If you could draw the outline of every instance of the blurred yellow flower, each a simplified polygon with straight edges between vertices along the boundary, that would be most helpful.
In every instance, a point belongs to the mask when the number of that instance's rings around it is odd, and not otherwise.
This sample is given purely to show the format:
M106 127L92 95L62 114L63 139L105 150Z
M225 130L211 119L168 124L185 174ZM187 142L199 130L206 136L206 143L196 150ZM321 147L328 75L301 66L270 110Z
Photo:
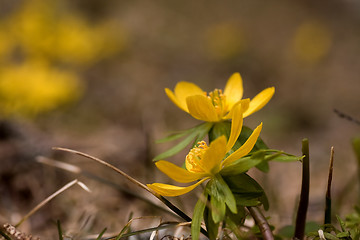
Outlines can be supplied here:
M245 51L247 47L246 36L241 28L230 22L226 22L224 23L216 24L210 27L206 32L206 49L209 56L213 59L220 60L224 60L231 59L237 56Z
M79 81L78 77L74 74L63 70L59 70L51 68L46 64L37 62L38 63L29 63L17 66L17 65L8 66L0 70L0 114L7 116L17 115L30 117L39 113L55 109L57 107L62 104L67 103L76 99L82 94L82 86Z
M312 64L316 63L322 59L327 55L329 51L331 46L332 40L331 34L328 28L324 25L318 22L312 20L304 23L299 26L294 36L293 43L293 50L297 58L302 61Z
M186 157L185 163L186 169L179 167L172 163L163 160L156 162L157 168L169 177L174 180L181 183L189 183L198 180L195 184L185 187L176 186L167 184L159 183L147 184L148 187L157 193L163 196L178 196L189 192L205 181L213 178L223 170L233 167L232 163L246 155L251 151L255 144L262 128L262 123L256 128L248 139L242 146L225 158L226 154L231 150L239 136L242 128L243 119L241 106L237 105L233 111L233 117L230 136L227 141L224 135L211 142L209 147L204 141L198 142L197 146L190 150L189 154Z
M57 7L57 1L35 0L27 1L23 1L23 5L6 20L7 33L11 35L19 48L27 55L33 58L38 57L43 58L47 58L52 61L83 65L88 65L105 57L118 52L124 48L126 43L126 34L122 28L113 22L108 21L101 24L91 24L74 12L68 11L65 12Z
M246 117L259 110L271 99L275 91L275 87L271 87L264 90L257 95L250 101L250 99L242 99L243 93L243 86L242 79L239 73L234 73L229 79L225 87L224 92L222 90L216 89L208 94L195 84L188 82L179 82L175 87L174 93L169 88L164 89L167 95L178 107L197 119L209 122L218 122L223 120L230 119L232 115L232 111L236 105L241 104L243 112L243 117Z
M0 72L0 114L4 116L34 116L39 113L53 110L62 104L76 100L82 93L83 85L75 71L80 67L87 66L118 52L126 46L126 38L123 29L111 21L105 21L100 24L96 23L91 24L76 12L71 10L60 0L49 1L45 0L24 0L10 14L0 20L0 61L1 65Z

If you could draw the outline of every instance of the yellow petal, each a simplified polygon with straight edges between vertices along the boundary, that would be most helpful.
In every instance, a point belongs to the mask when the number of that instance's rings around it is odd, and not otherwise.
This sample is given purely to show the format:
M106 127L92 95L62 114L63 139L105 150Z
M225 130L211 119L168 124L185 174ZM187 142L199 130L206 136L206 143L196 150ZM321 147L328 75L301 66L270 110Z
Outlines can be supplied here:
M213 174L215 174L221 170L221 163L224 158L226 154L226 136L222 136L218 138L211 142L209 147L206 151L203 157L201 162L202 164L202 168L207 172Z
M225 119L232 119L233 113L234 110L237 105L241 105L241 113L244 113L249 107L250 99L248 98L244 99L243 99L237 102L230 111L224 118Z
M170 197L182 195L189 192L195 188L203 182L210 178L205 178L200 181L194 184L187 187L181 187L167 184L159 183L147 184L147 185L150 189L163 196L168 196Z
M185 102L184 106L181 101L179 101L177 97L175 95L170 89L166 88L165 87L165 92L169 98L175 105L181 109L186 112L188 112L187 107Z
M188 112L187 108L186 99L188 96L199 95L204 94L204 91L199 87L196 84L188 82L182 81L183 82L178 82L176 86L175 85L174 93L172 93L170 89L165 89L166 93L171 100L180 108L187 112Z
M225 97L226 95L226 100L228 108L229 109L231 109L238 101L242 99L243 93L243 86L242 79L239 73L234 73L229 79L225 87L224 92Z
M155 163L157 168L169 177L174 180L178 182L185 183L187 183L195 181L205 176L205 174L197 173L190 172L183 168L179 167L176 165L170 162L162 160L159 161Z
M258 94L250 101L249 108L244 113L244 118L259 110L267 104L272 97L275 91L275 87L271 87L264 90Z
M241 132L242 127L243 123L243 120L241 104L239 104L235 106L233 111L231 129L230 135L228 141L226 145L226 152L230 151L230 150L234 145L238 138Z
M214 106L209 98L203 95L194 95L196 96L191 96L187 97L186 101L189 112L193 117L199 120L201 120L209 122L216 122L220 120L217 114Z
M251 135L243 145L233 153L224 160L222 164L223 166L227 166L233 162L234 161L246 155L251 151L255 144L258 138L262 128L262 122L253 132Z

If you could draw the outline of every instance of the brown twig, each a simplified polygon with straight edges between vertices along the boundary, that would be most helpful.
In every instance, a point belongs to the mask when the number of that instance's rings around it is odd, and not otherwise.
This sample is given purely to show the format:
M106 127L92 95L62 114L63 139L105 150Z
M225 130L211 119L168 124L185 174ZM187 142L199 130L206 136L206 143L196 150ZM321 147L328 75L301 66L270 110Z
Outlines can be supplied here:
M255 207L247 207L247 208L254 219L262 234L264 240L274 240L274 237L271 230L269 225L267 221L263 215L258 207L257 206Z

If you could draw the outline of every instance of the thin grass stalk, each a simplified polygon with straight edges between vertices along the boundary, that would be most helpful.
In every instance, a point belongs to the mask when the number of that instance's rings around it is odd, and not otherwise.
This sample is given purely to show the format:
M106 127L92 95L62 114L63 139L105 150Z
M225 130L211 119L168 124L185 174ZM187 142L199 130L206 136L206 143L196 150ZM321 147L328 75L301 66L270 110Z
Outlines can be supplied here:
M13 240L6 234L4 234L6 233L2 231L4 230L0 229L0 236L1 236L6 240Z
M326 193L325 202L325 209L324 224L331 224L331 211L332 213L331 204L331 188L333 172L334 151L334 147L331 147L330 158L329 170L328 177L327 189Z
M127 179L131 182L147 191L157 198L172 210L186 221L191 221L192 219L183 212L169 201L162 196L157 193L153 191L145 185L114 166L100 159L84 153L74 150L65 148L55 147L52 149L56 150L68 152L76 154L87 158L97 162L113 170L121 175ZM205 236L209 236L206 230L202 228L201 227L201 231Z
M299 205L296 219L295 230L294 239L303 239L305 234L305 230L306 218L309 200L309 191L310 179L309 156L309 142L306 138L302 140L302 153L304 157L302 163L302 184Z
M62 162L41 156L37 156L37 162L68 171L75 174L81 175L112 187L124 193L134 197L143 201L153 206L158 209L181 219L183 219L175 213L160 205L155 204L155 203L139 194L137 192L131 191L126 188L122 187L122 186L111 181L98 176L89 172L83 170L79 167L71 164Z
M254 206L256 207L247 207L247 208L254 219L256 224L259 228L263 237L263 239L268 240L273 240L274 238L270 227L266 219L261 212L258 206Z
M97 240L101 240L102 236L103 236L107 229L108 228L104 228L101 233L100 233L96 239Z
M156 231L163 229L166 229L170 227L178 226L182 226L184 224L174 223L164 223L160 225L161 226L145 229L136 231L128 233L123 234L121 237L122 238L126 238L131 236L138 235L144 233ZM115 239L119 236L117 235L115 236L110 237L103 239L106 240L117 240Z
M60 221L58 219L57 221L57 226L59 238L59 240L63 240L63 235Z
M42 207L45 205L54 198L60 194L74 185L78 183L78 181L79 180L75 179L64 186L57 191L41 202L36 206L27 214L14 226L17 227L19 226L32 215Z

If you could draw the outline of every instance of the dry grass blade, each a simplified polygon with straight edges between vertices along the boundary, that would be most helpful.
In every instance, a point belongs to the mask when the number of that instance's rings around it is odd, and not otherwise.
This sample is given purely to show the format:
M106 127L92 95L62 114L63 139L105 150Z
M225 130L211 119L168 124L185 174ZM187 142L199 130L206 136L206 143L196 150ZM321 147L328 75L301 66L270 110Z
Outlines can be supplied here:
M41 156L36 157L36 159L37 162L51 166L65 170L76 174L80 174L82 172L81 168L80 168L76 166L71 164L58 161L48 158Z
M161 196L154 192L145 185L140 182L114 166L100 159L84 153L74 150L65 148L55 147L52 149L56 150L68 152L72 153L88 158L97 162L110 168L123 176L133 183L144 189L152 194L157 197L159 197Z
M72 164L61 162L56 160L41 156L38 156L36 159L39 163L64 170L76 174L80 174L88 178L94 179L95 180L103 184L105 184L114 188L129 195L133 196L153 206L158 209L174 216L182 218L180 216L158 204L157 204L134 191L129 190L129 189L115 183L106 179L100 177L89 172L83 170L79 167ZM79 182L78 184L80 185L83 183ZM85 190L87 189L83 187Z
M54 151L55 150L63 151L76 154L87 158L97 162L108 167L123 176L136 185L144 189L160 200L174 212L186 221L187 221L189 222L193 220L182 211L170 202L165 198L152 190L145 185L140 182L114 166L100 159L84 153L74 150L65 148L57 147L53 147ZM201 227L201 232L206 236L208 235L206 230L202 228Z
M27 214L14 226L17 227L19 226L32 215L54 198L60 194L74 185L79 183L80 182L76 179L75 179L64 186L57 191L41 202L36 206ZM80 186L82 187L81 184ZM82 185L84 185L83 183Z

